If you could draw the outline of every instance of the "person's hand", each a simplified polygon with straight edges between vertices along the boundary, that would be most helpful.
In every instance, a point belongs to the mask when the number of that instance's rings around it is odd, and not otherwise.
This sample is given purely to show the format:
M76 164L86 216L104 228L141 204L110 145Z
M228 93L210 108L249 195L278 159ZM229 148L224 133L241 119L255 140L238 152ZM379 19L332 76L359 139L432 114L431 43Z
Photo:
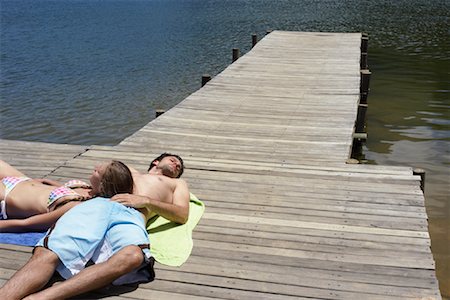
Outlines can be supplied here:
M143 196L136 195L130 194L117 194L112 197L111 200L122 204L129 207L138 208L144 208L148 202L148 198Z

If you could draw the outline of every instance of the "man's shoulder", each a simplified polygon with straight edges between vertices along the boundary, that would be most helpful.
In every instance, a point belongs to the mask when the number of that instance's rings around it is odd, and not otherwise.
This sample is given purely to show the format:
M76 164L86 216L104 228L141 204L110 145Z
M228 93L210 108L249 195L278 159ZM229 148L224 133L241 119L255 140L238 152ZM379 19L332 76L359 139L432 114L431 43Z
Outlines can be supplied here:
M165 181L178 182L186 182L182 179L178 178L173 178L160 174L154 174L148 173L142 174L143 173L139 174L139 178L150 180L154 180L158 178Z
M134 173L133 176L134 178L137 183L139 182L143 183L148 182L146 183L155 182L156 180L160 181L165 182L172 185L172 186L176 186L180 185L187 186L187 182L183 179L179 178L173 178L160 174L152 174L148 173L142 174L144 173L138 173L135 177Z
M174 179L183 184L187 184L187 183L184 179L178 178L176 179Z

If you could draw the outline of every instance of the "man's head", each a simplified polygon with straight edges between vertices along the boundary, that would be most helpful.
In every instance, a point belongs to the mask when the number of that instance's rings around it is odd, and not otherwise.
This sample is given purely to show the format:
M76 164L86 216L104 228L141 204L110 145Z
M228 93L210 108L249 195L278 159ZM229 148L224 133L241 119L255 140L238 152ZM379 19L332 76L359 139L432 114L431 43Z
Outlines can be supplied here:
M163 153L152 161L147 171L149 171L154 168L160 169L163 175L173 178L180 178L184 171L184 165L183 161L181 157L175 154Z

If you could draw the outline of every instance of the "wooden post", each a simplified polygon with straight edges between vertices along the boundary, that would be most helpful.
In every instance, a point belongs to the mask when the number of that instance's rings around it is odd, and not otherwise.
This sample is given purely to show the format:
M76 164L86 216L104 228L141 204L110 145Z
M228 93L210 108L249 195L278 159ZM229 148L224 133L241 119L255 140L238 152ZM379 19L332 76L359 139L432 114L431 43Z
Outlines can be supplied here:
M420 176L421 180L420 183L420 187L423 193L425 190L425 170L419 168L415 168L414 170L413 168L413 175L417 175Z
M360 104L367 104L367 100L369 91L369 88L371 73L369 70L365 69L360 71L361 76L360 87Z
M367 104L359 104L358 107L356 122L355 127L355 132L358 133L364 133L365 131L365 124L366 114L368 106Z
M165 110L161 109L156 109L155 112L155 118L157 118L164 113L165 113Z
M362 145L367 139L367 134L365 133L353 133L352 138L353 136L353 141L351 149L351 156L349 156L353 159L357 159L359 161L363 158L362 149Z
M256 45L258 41L257 40L257 35L256 34L252 34L252 48Z
M369 38L367 34L366 33L362 33L361 44L361 48L360 46L361 52L360 65L360 69L367 69L368 67L367 59L368 55L368 42Z
M363 52L367 53L368 51L368 42L369 38L367 33L362 33L361 42L361 52Z
M202 77L201 86L203 87L207 82L211 80L211 76L208 74L204 74Z
M353 138L358 140L362 142L365 142L367 139L367 133L362 132L360 133L355 132L355 133L352 134L352 136Z
M359 164L359 161L358 160L353 158L350 158L346 160L346 164Z
M360 69L367 69L368 67L368 65L367 52L361 52L360 63Z
M232 62L234 62L238 59L240 55L239 50L238 48L233 48L232 51Z

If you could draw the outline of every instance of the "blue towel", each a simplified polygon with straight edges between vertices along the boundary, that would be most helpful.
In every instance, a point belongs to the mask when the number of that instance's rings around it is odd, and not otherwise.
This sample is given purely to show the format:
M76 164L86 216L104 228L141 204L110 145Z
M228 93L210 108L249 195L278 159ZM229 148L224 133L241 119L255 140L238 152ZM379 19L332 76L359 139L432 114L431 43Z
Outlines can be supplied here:
M26 246L35 246L35 245L45 234L45 232L28 232L24 233L0 233L0 243L5 244L10 244Z

